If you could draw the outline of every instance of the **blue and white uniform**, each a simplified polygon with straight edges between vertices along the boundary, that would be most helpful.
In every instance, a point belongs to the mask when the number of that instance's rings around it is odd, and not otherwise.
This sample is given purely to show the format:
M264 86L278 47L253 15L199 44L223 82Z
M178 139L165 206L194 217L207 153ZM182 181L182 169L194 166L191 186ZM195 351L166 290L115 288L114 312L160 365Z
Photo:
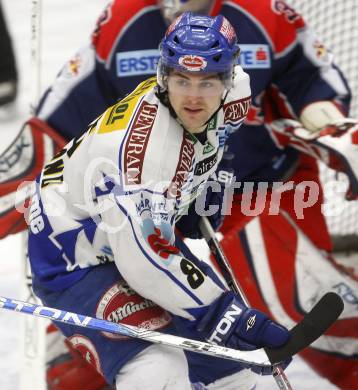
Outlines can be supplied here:
M215 171L222 156L226 139L231 131L239 127L246 117L251 97L248 75L236 65L234 86L227 95L224 104L209 122L206 141L202 143L184 129L171 115L168 108L160 103L155 93L156 78L152 78L145 81L122 100L108 109L92 123L83 135L73 140L45 166L37 182L37 190L32 200L29 217L29 253L35 291L46 304L101 317L107 311L98 307L108 307L108 293L112 298L121 288L113 294L113 274L128 285L145 299L144 308L148 308L150 300L173 315L195 322L212 302L226 290L225 284L217 273L209 266L183 250L175 234L175 222L199 194L208 177ZM135 342L121 349L121 353L105 352L105 343L99 341L100 335L83 331L94 344L95 355L106 354L104 374L111 383L119 367L147 345L139 342L138 347L133 349ZM60 325L67 337L73 337L73 329ZM98 277L98 273L106 274L102 269L110 269L108 278ZM160 316L160 325L152 325L156 328L169 323ZM126 318L123 307L116 319ZM95 290L92 296L89 282Z

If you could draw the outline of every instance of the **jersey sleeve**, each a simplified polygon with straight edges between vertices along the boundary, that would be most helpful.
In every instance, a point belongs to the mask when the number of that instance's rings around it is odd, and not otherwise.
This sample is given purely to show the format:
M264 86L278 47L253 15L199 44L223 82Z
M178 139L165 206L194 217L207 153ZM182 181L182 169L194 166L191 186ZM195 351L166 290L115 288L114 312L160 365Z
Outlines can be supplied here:
M41 98L36 114L40 119L45 121L67 140L82 134L89 124L117 100L124 92L120 90L117 80L116 75L106 68L106 60L116 43L116 38L123 26L120 10L122 4L117 1L106 7L100 16L91 37L91 41L80 49L65 63L52 84Z
M116 96L113 92L108 78L103 74L103 70L96 57L94 48L90 45L87 45L82 48L68 61L64 65L51 86L44 94L36 111L36 115L42 120L46 122L53 128L63 137L68 140L81 134L85 131L90 122L100 115L106 108L114 103Z

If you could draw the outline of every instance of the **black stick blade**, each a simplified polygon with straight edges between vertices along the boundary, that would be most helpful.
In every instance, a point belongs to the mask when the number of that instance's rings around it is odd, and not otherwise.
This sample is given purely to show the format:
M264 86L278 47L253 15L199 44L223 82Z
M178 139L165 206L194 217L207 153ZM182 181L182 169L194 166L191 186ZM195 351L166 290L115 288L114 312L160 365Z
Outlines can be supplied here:
M288 342L283 346L279 348L265 348L265 350L271 363L277 363L286 360L307 347L323 334L338 318L344 309L344 305L340 296L333 292L329 292L322 297L316 305L312 308L310 312L306 314L302 321L294 326L290 331L291 336Z

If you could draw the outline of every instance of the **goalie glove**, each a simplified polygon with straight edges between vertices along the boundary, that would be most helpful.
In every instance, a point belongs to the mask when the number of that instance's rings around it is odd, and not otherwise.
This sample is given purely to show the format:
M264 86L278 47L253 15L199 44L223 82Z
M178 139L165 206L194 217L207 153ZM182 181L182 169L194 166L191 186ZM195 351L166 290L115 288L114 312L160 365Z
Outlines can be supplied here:
M65 142L61 136L43 121L37 118L32 118L26 122L11 144L4 150L0 156L0 239L23 230L27 228L23 213L18 210L22 209L26 209L29 198L33 190L32 182L40 172L46 161L50 160L55 153L62 148Z
M306 130L300 122L289 119L282 119L276 120L270 123L270 129L278 137L283 136L288 137L288 144L298 150L311 156L324 163L333 170L344 173L348 176L350 187L346 196L349 199L358 198L358 121L350 118L341 118L330 124L328 124L322 128L315 131Z

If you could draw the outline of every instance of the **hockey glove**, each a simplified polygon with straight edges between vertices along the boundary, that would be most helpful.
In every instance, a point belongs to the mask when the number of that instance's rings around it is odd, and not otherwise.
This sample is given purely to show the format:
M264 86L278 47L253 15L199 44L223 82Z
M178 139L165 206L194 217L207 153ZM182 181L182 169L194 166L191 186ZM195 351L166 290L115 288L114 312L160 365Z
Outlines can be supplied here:
M347 199L354 199L358 198L358 121L348 118L343 118L314 131L310 131L303 127L301 123L290 119L282 119L274 121L270 124L271 129L277 136L282 135L288 137L289 145L321 161L335 171L345 173L349 181L349 189L346 195Z
M245 350L252 350L263 347L280 347L288 341L290 334L286 328L269 319L267 315L260 311L246 306L238 295L231 292L227 292L217 299L210 307L208 311L199 322L197 329L205 334L207 341L236 349Z

